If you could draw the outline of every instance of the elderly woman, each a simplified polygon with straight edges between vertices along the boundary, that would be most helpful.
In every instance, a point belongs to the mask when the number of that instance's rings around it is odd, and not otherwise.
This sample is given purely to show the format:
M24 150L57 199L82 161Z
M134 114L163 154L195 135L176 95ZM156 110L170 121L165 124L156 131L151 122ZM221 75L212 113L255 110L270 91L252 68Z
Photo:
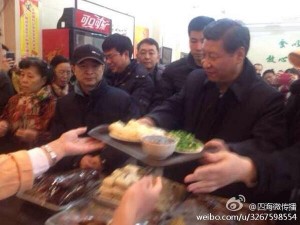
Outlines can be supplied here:
M57 55L51 60L50 64L53 74L53 79L51 83L51 87L53 95L58 98L67 95L72 89L73 91L73 86L70 84L70 80L72 75L72 72L70 62L68 59L61 55Z
M51 93L51 89L48 85L50 74L50 70L47 64L39 58L29 57L20 61L19 65L20 73L20 86L21 92L11 97L2 114L0 117L0 136L4 145L0 146L1 150L9 151L33 147L47 140L49 135L47 133L49 122L53 115L55 110L55 99Z

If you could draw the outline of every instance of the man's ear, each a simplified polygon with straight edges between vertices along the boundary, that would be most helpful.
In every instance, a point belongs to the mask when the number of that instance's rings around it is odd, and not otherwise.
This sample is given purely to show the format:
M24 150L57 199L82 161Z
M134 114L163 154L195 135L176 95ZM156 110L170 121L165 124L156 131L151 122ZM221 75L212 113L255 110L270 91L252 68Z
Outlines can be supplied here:
M236 55L237 60L239 63L243 63L246 56L246 51L244 47L241 47L237 49L235 53Z
M43 76L42 79L43 85L41 86L45 86L47 83L48 77L47 76ZM50 80L49 82L51 82Z
M130 51L126 50L121 54L124 54L128 56L129 58L129 52Z
M75 76L75 65L72 64L71 67L72 72Z

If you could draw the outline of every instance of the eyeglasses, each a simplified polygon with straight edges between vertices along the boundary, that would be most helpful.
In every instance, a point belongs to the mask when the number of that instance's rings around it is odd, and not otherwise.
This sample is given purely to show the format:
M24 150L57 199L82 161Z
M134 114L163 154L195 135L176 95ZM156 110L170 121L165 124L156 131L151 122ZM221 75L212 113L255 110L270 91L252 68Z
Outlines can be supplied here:
M120 53L116 52L118 53L107 54L109 55L104 55L104 59L105 61L113 59L115 56L120 55Z
M59 75L63 75L66 74L67 75L71 75L72 72L69 70L60 70L56 72L58 76Z

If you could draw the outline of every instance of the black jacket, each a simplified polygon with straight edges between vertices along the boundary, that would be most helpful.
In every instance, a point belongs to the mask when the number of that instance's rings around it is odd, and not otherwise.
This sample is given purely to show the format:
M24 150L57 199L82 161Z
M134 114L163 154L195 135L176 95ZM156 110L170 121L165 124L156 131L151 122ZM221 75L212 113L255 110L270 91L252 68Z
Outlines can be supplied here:
M109 85L119 88L125 91L130 94L139 108L142 115L148 112L148 109L152 100L153 95L154 91L154 83L150 77L149 74L142 64L138 64L134 59L123 72L119 74L112 73L109 69L105 72L104 76L107 81Z
M173 96L165 101L163 105L154 109L151 113L147 115L156 121L157 125L169 129L182 129L195 134L197 138L205 142L213 138L218 138L223 139L230 144L231 149L242 155L250 156L254 153L254 149L265 152L272 152L279 149L283 149L286 142L285 132L284 103L282 95L264 82L261 78L257 77L252 64L246 59L243 71L240 76L236 79L223 96L220 96L219 91L215 83L209 81L206 77L204 70L196 70L189 75L184 88L179 94ZM181 182L185 176L190 173L199 165L198 162L191 162L184 165L180 165L180 170L174 171L174 167L166 171L166 175ZM229 196L234 194L241 194L245 187L240 188L230 188L226 192Z
M101 124L108 124L120 120L126 122L132 118L136 118L139 117L139 113L130 96L122 90L109 86L103 79L98 87L92 91L88 96L83 94L77 85L75 86L75 90L67 95L58 99L57 101L56 110L51 127L51 132L53 139L57 138L63 133L71 129L77 128L81 126L87 126L89 130ZM54 170L71 169L78 162L78 158L68 157L60 161ZM102 150L101 154L106 154L108 153ZM115 151L115 154L122 155Z
M278 151L271 154L265 154L259 153L251 157L257 169L257 190L260 194L265 192L274 193L274 195L282 195L283 192L289 192L294 188L294 193L291 197L291 201L300 203L300 80L296 80L290 87L291 95L288 100L285 110L286 118L287 120L289 147L282 151Z
M160 82L160 88L162 91L162 98L165 99L179 92L182 88L183 87L188 76L193 70L201 68L201 67L196 64L192 55L189 53L187 57L179 59L180 60L175 61L168 65L162 74L162 78Z

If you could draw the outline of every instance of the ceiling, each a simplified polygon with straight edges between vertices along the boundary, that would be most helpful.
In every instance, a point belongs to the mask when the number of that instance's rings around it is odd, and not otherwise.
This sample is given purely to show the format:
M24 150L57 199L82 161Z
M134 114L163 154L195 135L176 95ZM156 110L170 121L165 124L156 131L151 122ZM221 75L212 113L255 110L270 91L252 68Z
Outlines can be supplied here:
M247 24L260 23L300 23L299 3L297 4L298 0L287 0L283 1L265 0L253 0L246 4L245 1L227 0L212 0L208 1L194 0L186 0L182 1L158 0L147 1L141 0L128 0L124 1L114 0L101 0L101 5L105 6L127 13L143 20L156 18L179 21L183 18L188 18L188 20L194 16L203 15L211 16L217 19L227 17L240 20ZM96 0L90 0L98 3L99 5L100 2Z

